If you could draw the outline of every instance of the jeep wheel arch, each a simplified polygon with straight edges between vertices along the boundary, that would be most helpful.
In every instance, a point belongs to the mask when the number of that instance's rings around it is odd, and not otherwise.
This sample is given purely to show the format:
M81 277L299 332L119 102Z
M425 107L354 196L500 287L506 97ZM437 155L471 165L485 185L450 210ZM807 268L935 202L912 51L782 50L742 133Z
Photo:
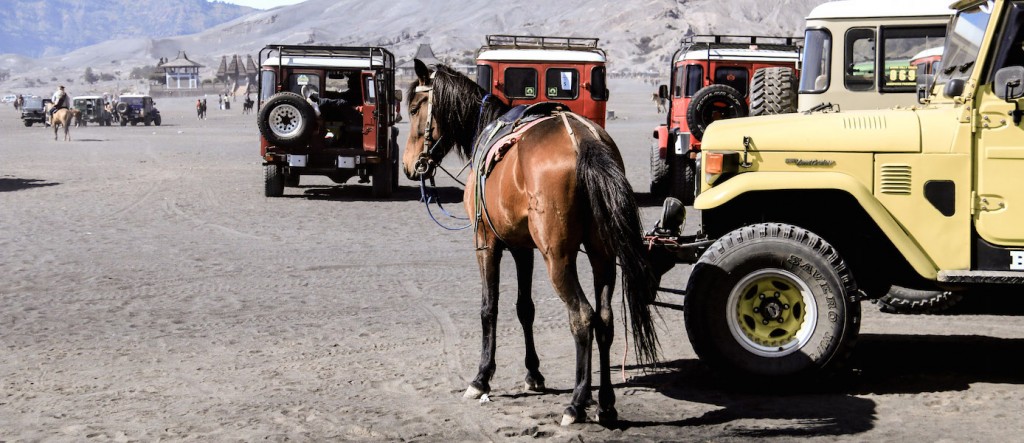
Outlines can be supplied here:
M287 148L291 148L304 146L310 138L314 129L314 112L312 106L300 95L289 92L280 92L268 99L259 112L257 122L260 133L271 145Z
M747 106L744 96L734 88L723 84L713 84L697 91L693 96L687 108L686 121L692 135L697 140L701 140L707 126L717 120L741 117L747 116Z
M786 67L771 67L756 70L751 80L750 87L750 116L786 114L796 112L798 105L798 78L793 69Z
M860 306L854 295L857 289L850 271L834 248L814 233L795 226L776 223L762 223L737 229L718 239L705 253L694 267L689 280L684 310L686 331L696 354L715 370L733 377L739 384L744 381L763 382L765 377L784 379L811 375L835 369L849 354L859 332Z

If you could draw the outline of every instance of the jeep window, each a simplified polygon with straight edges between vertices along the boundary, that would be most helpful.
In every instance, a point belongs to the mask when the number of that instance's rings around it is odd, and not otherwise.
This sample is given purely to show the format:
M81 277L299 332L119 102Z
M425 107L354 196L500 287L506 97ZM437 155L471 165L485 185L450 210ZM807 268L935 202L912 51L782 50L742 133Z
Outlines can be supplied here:
M376 104L376 97L375 82L372 76L365 76L363 83L363 90L366 91L365 96L365 103L371 105Z
M492 70L491 66L487 65L478 65L477 68L476 83L489 93L491 92L492 88L491 81L492 83Z
M1007 19L1002 22L1007 24L1007 28L1003 31L1003 35L999 39L999 44L993 67L988 73L988 83L994 82L994 76L997 71L1002 68L1012 66L1024 66L1024 2L1016 2L1009 6Z
M674 68L673 74L671 80L671 96L675 98L679 98L683 96L683 87L685 75L685 70L683 66L678 66Z
M545 89L547 98L554 99L575 99L578 95L579 74L577 70L568 68L552 68L546 70L545 77Z
M507 98L512 99L518 98L521 99L532 99L537 98L537 87L538 83L537 72L531 68L509 68L505 70L504 78L505 82L504 88L504 92Z
M805 34L805 44L803 52L802 73L801 71L799 93L822 93L829 89L830 81L830 72L832 41L832 37L828 30L822 29L808 29Z
M590 91L592 99L596 101L603 101L608 100L609 96L606 79L606 68L603 66L597 66L592 69L591 74Z
M944 44L945 28L940 26L929 26L927 27L882 27L880 36L881 46L881 52L884 62L884 70L881 74L880 83L881 92L912 92L916 90L916 69L910 65L910 60L917 54L926 49Z
M714 83L727 85L735 89L740 92L741 96L745 97L747 95L749 82L749 74L746 68L732 67L720 67L716 69Z
M936 85L942 85L953 79L968 79L973 72L974 64L978 57L985 31L988 25L993 7L993 2L989 1L983 4L966 9L958 13L951 23L944 50L942 67L936 78Z
M260 82L261 88L260 95L261 101L267 100L274 95L276 88L276 75L274 71L265 70L261 72L261 78Z
M288 91L298 94L302 94L302 90L304 86L308 86L315 92L319 93L320 76L315 74L301 73L291 74L288 83Z
M700 65L688 65L686 68L686 80L685 97L691 97L703 87L703 67Z
M846 44L844 52L844 83L847 89L853 91L865 91L874 89L875 73L875 30L870 28L854 28L846 32Z

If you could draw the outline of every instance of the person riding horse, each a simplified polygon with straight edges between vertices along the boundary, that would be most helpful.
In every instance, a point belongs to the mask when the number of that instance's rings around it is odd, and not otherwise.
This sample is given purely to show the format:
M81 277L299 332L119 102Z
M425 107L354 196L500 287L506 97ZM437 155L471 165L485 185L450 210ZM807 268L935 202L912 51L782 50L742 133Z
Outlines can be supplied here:
M53 106L50 111L51 116L59 110L68 108L68 104L69 98L65 91L65 87L62 85L60 85L58 90L53 94L52 98Z

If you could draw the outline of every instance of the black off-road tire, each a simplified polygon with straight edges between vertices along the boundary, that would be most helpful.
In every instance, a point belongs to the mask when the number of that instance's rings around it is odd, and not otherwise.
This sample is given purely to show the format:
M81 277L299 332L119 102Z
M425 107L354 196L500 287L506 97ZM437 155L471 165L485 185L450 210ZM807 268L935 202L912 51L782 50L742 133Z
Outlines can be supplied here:
M153 117L153 124L157 126L160 126L162 121L161 118L160 114L155 114Z
M265 197L279 197L283 196L285 184L285 177L281 166L273 164L265 165Z
M312 135L314 128L314 112L312 106L300 95L289 92L280 92L269 98L258 113L257 123L260 133L271 145L286 148L293 148L305 146Z
M747 106L744 96L734 88L723 84L713 84L701 89L694 94L687 108L686 120L691 133L695 140L701 140L706 129L713 121L732 118L743 117L747 115Z
M959 293L948 291L912 289L893 285L887 294L874 301L882 312L897 314L931 314L940 313L947 310L961 301L963 297Z
M667 152L665 160L661 158L658 141L654 140L651 144L650 153L650 192L653 197L660 199L667 197L671 190L672 181L671 180L671 170L669 162L672 157L672 152Z
M696 183L696 165L694 160L689 158L687 154L681 156L675 155L670 155L671 171L671 187L670 196L678 199L686 206L692 206L695 199Z
M750 84L750 116L771 115L796 113L798 105L798 81L793 69L784 67L773 67L771 68L762 68L755 71Z
M390 158L387 163L380 163L375 166L372 172L371 180L372 190L371 194L375 198L390 198L393 192L393 186L392 172L395 168L390 164Z
M851 351L859 332L861 309L855 296L857 288L849 269L834 248L817 235L796 226L774 223L764 223L737 229L718 239L706 252L694 267L688 285L684 306L685 326L691 343L699 358L717 372L740 384L787 386L816 378L838 368Z
M23 122L24 126L29 127L31 127L33 123L33 122L26 120L24 121Z

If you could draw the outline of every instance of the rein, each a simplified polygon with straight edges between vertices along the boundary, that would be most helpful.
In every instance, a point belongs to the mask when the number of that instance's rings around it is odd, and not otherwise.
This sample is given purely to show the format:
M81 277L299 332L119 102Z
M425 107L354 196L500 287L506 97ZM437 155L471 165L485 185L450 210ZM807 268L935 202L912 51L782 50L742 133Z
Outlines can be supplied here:
M467 163L458 174L453 175L441 165L441 158L440 147L443 136L434 141L433 136L433 86L416 86L415 93L428 92L427 111L427 119L423 133L424 139L424 147L414 167L420 178L421 201L424 202L428 215L438 226L451 231L464 230L474 225L471 221L464 226L452 227L441 223L434 215L430 206L431 202L435 203L444 215L450 218L458 220L469 220L469 218L452 215L443 207L437 194L436 185L434 178L435 169L440 169L460 185L465 186L465 183L458 179L457 175L460 175L470 166L472 162ZM427 177L429 177L431 191L427 190ZM432 80L435 75L436 71L430 75Z

